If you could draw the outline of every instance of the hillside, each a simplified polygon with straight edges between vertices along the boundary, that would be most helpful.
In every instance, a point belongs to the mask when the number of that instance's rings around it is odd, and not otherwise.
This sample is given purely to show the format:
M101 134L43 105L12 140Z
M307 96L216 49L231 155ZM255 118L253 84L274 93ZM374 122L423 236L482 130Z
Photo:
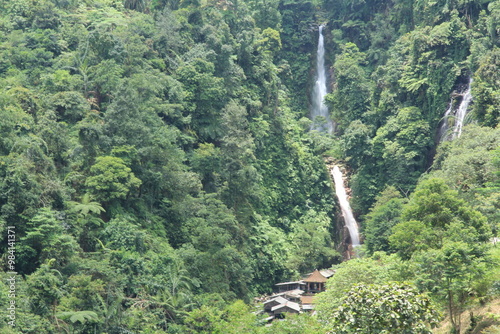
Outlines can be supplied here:
M390 313L399 319L390 333L428 333L431 326L447 315L456 333L465 333L457 317L471 306L499 299L498 260L490 238L497 237L500 222L500 1L375 0L0 0L0 247L4 282L0 289L1 333L353 333L360 324L366 333L378 333L361 322L350 328L341 317L350 313L338 310L342 303L357 302L355 288L383 299L390 287L402 292L397 298L415 307L406 314ZM254 297L271 293L275 283L298 279L301 274L332 266L338 273L327 283L328 291L318 298L318 318L301 315L265 327L251 305ZM351 203L360 225L362 246L358 249L359 259L343 262L348 247L342 216L325 160L341 163L348 173ZM325 78L328 94L324 98L331 120L335 123L335 133L310 130L316 126L311 119L319 30L324 38ZM373 324L389 315L366 314L354 309Z
M461 315L462 321L461 327L470 330L470 333L488 333L492 334L499 333L500 329L497 315L500 314L500 302L498 299L486 304L485 306L472 308ZM444 333L449 333L450 327L450 322L445 320L442 325L435 330L435 334Z

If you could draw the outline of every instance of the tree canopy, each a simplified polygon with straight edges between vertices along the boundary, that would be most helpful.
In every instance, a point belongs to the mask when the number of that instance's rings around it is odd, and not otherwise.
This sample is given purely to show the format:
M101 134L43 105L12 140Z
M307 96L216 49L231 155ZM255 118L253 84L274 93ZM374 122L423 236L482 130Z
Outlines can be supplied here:
M499 0L445 1L270 0L207 1L183 0L0 0L0 219L2 267L6 273L13 254L9 237L15 229L16 327L9 326L6 316L0 323L1 333L268 333L324 333L333 330L356 333L358 324L374 332L389 324L403 333L412 326L425 333L435 322L435 307L446 312L456 332L460 332L460 314L472 303L498 297L498 278L490 239L498 236L500 217L499 84L500 10ZM278 282L300 279L301 274L333 266L337 274L328 281L328 291L317 297L318 318L300 314L268 326L250 305L256 296L271 293ZM343 221L324 159L344 165L348 174L349 194L365 245L357 251L361 258L341 263L348 255ZM337 129L333 135L309 130L319 25L323 25L328 93L325 100ZM438 133L457 120L457 110L469 88L472 95L461 136L442 141ZM0 304L8 305L10 288L4 279L0 289ZM372 295L371 302L356 306L361 294Z

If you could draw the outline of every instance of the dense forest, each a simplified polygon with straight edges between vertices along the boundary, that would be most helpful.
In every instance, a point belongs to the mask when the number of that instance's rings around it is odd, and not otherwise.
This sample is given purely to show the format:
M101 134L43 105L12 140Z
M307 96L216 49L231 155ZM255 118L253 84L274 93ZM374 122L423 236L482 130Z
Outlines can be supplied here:
M0 0L0 214L2 281L0 288L1 333L104 333L340 333L500 333L500 307L494 308L500 297L500 249L494 244L500 227L500 0ZM327 282L328 290L317 297L316 315L300 314L266 326L253 298L272 292L273 285L319 268L333 267L337 273ZM364 245L357 249L358 257L345 262L345 230L324 158L334 159L348 171L353 207L359 222ZM324 27L329 93L325 99L336 127L334 135L311 130L310 110L319 24ZM446 110L464 98L459 94L470 81L472 100L461 136L441 135L443 124L457 122L451 117L443 119ZM490 308L485 314L470 311L481 306Z

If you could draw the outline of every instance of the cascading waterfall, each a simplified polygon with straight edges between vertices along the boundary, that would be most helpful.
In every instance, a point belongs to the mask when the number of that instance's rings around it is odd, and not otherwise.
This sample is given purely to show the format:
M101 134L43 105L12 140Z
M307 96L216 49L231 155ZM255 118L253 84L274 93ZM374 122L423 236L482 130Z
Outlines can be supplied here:
M456 137L460 137L461 134L464 121L467 114L468 108L469 105L472 100L471 88L472 78L469 81L467 88L463 95L463 98L456 113L456 119L454 127L454 133Z
M344 184L342 172L340 170L338 166L334 166L331 172L335 185L336 194L338 198L344 220L347 227L349 231L352 246L355 247L360 245L359 232L357 223L354 217L349 203Z
M327 93L325 60L324 55L325 53L323 31L324 25L319 25L319 34L316 63L316 80L312 95L312 110L311 117L313 121L312 130L322 131L331 134L333 131L334 127L329 115L328 109L324 102L324 99Z
M328 109L324 102L324 99L327 93L325 60L324 55L325 55L323 31L324 25L319 25L319 31L318 44L316 62L316 80L312 95L312 115L313 124L310 129L325 132L331 134L334 130L334 124L329 115ZM355 247L360 245L358 226L351 209L344 185L342 173L337 165L332 167L331 172L335 185L336 194L338 198L344 220L349 232L352 246Z
M441 141L449 139L450 140L460 137L465 119L467 115L468 111L468 107L472 100L471 88L472 78L470 78L468 83L465 89L462 93L458 93L452 98L443 118L443 122L439 130L438 134ZM457 108L453 102L457 95L463 98ZM449 122L451 118L452 122ZM453 125L449 124L452 123Z
M440 141L444 140L446 138L445 136L449 126L448 121L450 115L453 111L453 98L452 98L449 104L449 106L444 115L442 121L442 123L439 129L438 133L438 137Z

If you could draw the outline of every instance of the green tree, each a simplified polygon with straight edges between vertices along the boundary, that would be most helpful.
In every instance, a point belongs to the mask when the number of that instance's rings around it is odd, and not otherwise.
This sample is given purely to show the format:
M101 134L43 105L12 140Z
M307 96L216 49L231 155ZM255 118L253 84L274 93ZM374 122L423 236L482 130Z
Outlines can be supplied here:
M398 186L406 191L416 180L424 168L426 161L426 154L430 148L431 144L430 135L430 128L426 121L423 120L420 109L413 107L409 107L400 109L397 115L389 118L386 124L378 129L376 135L373 139L373 149L375 157L378 158L378 164L381 168L381 177L386 180L389 184Z
M500 67L500 48L497 47L485 52L478 61L480 66L474 74L475 80L472 87L472 93L474 97L474 104L473 109L476 116L480 122L486 126L494 127L500 123L500 93L498 89L498 84L500 80L499 72L494 69ZM496 13L500 13L500 8L498 8Z
M302 273L316 269L329 267L334 263L338 261L340 254L335 250L333 242L330 236L330 228L332 224L327 215L323 212L316 212L313 210L308 210L304 215L300 222L295 223L292 231L289 235L290 251L287 266L292 270Z
M443 143L437 148L437 152L433 164L432 176L443 178L451 188L457 190L462 197L466 196L469 202L472 194L483 188L494 179L495 168L492 153L500 144L499 130L481 127L470 123L466 128L460 137L449 143Z
M243 252L232 245L208 251L200 251L188 244L181 248L178 252L179 255L184 261L191 272L196 272L196 276L200 283L200 290L206 292L219 294L226 299L243 298L248 300L250 292L249 287L253 277L249 257Z
M344 262L336 266L332 267L335 271L335 275L330 278L326 284L326 291L319 294L315 297L316 309L318 310L320 319L326 321L330 321L337 307L342 306L342 299L355 284L375 284L379 285L396 279L398 270L397 261L393 256L390 257L380 254L371 258L359 258Z
M2 191L0 196L2 205L1 209L3 217L13 224L20 222L24 222L26 217L32 217L40 206L40 201L43 190L40 180L34 172L34 164L24 156L15 154L2 158L2 163L0 167L2 172L2 178L0 181L0 188Z
M97 313L95 315L102 314L105 306L105 285L103 281L99 279L94 279L91 275L81 274L77 274L69 277L68 281L65 287L68 293L63 297L62 297L57 309L62 312L70 312L72 311L77 312L81 311L83 312L91 310ZM61 316L60 318L64 320Z
M200 333L202 334L217 333L217 326L221 321L222 311L215 308L204 305L199 308L194 310L186 317L185 322L187 329L187 333Z
M435 230L430 226L420 221L414 220L410 220L401 222L394 226L389 237L389 242L392 249L397 250L400 257L408 261L414 253L420 251L425 251L430 248L439 247L442 241L442 230Z
M342 48L342 53L337 56L333 67L336 75L336 80L334 89L331 93L327 95L326 100L331 107L332 118L339 126L342 131L354 120L360 120L367 110L369 105L370 85L365 68L362 66L366 64L365 59L366 55L360 51L358 47L353 43L346 43Z
M255 314L251 312L251 307L240 300L237 300L225 308L222 317L224 321L216 325L216 327L219 333L237 334L240 333L253 333L258 324L257 318Z
M278 8L280 4L276 1L254 0L252 1L248 1L249 6L253 11L252 16L256 22L256 26L262 29L269 27L274 29L278 28L281 21L281 14Z
M27 290L31 303L31 311L35 314L41 315L46 317L54 315L58 303L63 295L62 284L63 286L63 275L58 271L51 268L52 263L56 260L52 259L43 264L42 264L39 269L26 280Z
M500 204L500 147L495 150L491 153L492 158L492 162L496 169L494 172L494 177L492 182L488 183L486 188L484 192L489 195L487 203L490 205L486 212L484 214L488 216L493 224L492 229L497 237L500 229L500 218L499 214ZM480 210L482 208L477 208Z
M88 177L85 183L89 190L95 197L95 198L104 203L108 203L118 199L125 199L133 189L139 187L141 182L132 172L130 168L125 163L121 158L106 156L96 158L96 162L90 169L91 176Z
M70 211L74 212L80 215L84 218L90 214L94 214L98 215L106 211L102 207L99 202L92 201L91 195L87 193L82 197L81 202L70 201L68 203L71 207Z
M486 220L479 212L468 207L465 202L458 197L458 193L448 187L442 179L432 178L420 183L403 210L401 218L402 222L393 227L393 234L388 238L393 249L397 250L402 257L406 259L410 258L414 251L431 248L438 249L442 247L445 233L450 227L452 223L459 223L464 224L475 231L472 242L484 242L489 240L491 232Z
M187 329L187 333L226 333L230 334L245 333L256 333L256 330L259 326L256 315L251 311L250 307L240 300L237 300L221 309L214 306L203 305L201 308L191 311L185 321Z
M222 119L224 132L225 134L222 140L221 152L223 156L224 175L222 175L227 183L227 188L223 190L223 197L228 206L234 209L239 219L247 219L252 213L254 207L259 201L261 175L259 173L254 164L256 160L254 151L255 147L254 139L248 128L247 112L244 107L237 104L236 101L232 101L224 108Z
M204 188L205 191L210 192L216 192L217 182L220 178L220 171L222 167L222 157L220 148L211 143L200 143L198 148L193 151L193 154L190 160L192 166L195 171L201 175Z
M273 321L270 326L258 327L256 333L261 334L270 334L274 333L287 334L312 334L327 333L328 331L327 327L314 316L309 314L301 314L287 314L285 319L281 319L278 321Z
M203 59L197 58L179 68L176 72L176 77L183 85L186 95L185 99L186 103L186 107L191 116L191 124L193 128L203 140L213 140L221 136L220 112L225 102L225 89L223 85L223 79L214 76L215 68L214 64Z
M58 328L61 328L59 323L62 322L64 329L68 332L75 333L74 327L78 328L78 322L80 325L84 325L88 323L94 323L98 322L98 317L96 313L92 311L67 311L65 312L58 312L55 317L58 324Z
M346 159L353 168L359 168L368 162L368 160L373 158L371 132L369 127L360 120L358 119L351 122L345 131L341 138L343 151L347 159Z
M342 306L338 307L331 320L331 327L335 333L363 333L367 334L380 333L408 334L413 333L432 333L431 328L437 325L439 318L435 307L427 295L419 293L417 289L407 283L391 283L383 285L355 285L342 300Z
M444 179L451 188L457 190L459 197L465 200L471 207L480 212L487 218L493 232L498 233L499 212L500 204L498 197L498 169L499 165L497 156L500 143L498 129L483 128L470 123L466 128L462 135L454 141L439 146L434 160L432 176Z
M475 292L474 283L483 277L485 270L485 266L489 261L485 251L485 247L475 245L471 245L467 242L458 241L467 233L467 228L462 225L457 230L456 240L447 240L440 249L433 249L416 253L413 260L416 265L415 280L418 286L431 292L434 297L445 305L452 327L453 333L461 333L461 316L470 300L470 294ZM465 241L469 241L466 236Z
M469 299L468 294L475 290L473 285L482 275L485 266L489 261L486 251L491 232L486 219L477 211L470 208L465 201L458 197L458 192L450 189L442 179L430 178L420 182L416 190L412 195L401 216L402 222L393 227L393 233L389 238L390 245L399 252L402 258L411 260L415 267L414 279L419 287L424 288L445 305L453 328L456 333L460 333L460 316Z
M446 229L450 223L457 221L461 222L474 229L477 233L477 242L485 242L489 240L490 234L490 229L486 223L486 219L478 212L470 208L465 201L459 198L458 192L451 189L446 185L443 179L431 178L420 182L416 190L412 195L408 204L403 211L402 220L407 221L411 219L415 219L424 223L428 226L437 229Z
M280 50L282 46L279 32L271 28L267 28L262 31L262 38L256 42L258 51L268 52L271 53L275 53Z
M377 201L368 214L364 217L364 229L363 233L365 237L364 245L365 245L369 254L379 251L390 252L389 237L392 233L392 228L399 223L402 209L405 202L398 190L392 186L389 186L381 193L377 199Z
M21 238L23 244L19 251L22 265L20 269L28 273L33 271L42 263L50 260L52 266L60 269L69 263L79 249L77 242L67 231L64 227L65 223L60 213L54 211L49 208L41 208L33 218L29 220L26 235Z

